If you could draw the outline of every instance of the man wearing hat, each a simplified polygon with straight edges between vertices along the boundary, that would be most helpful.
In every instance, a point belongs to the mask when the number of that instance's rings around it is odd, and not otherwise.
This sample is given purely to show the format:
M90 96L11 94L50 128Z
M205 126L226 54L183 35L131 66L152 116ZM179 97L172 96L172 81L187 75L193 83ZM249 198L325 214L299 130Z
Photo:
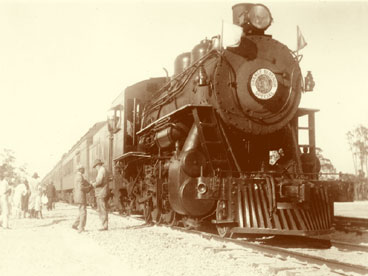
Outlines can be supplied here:
M78 204L79 204L79 213L75 221L72 226L72 228L78 230L79 234L85 230L85 228L87 216L86 206L87 208L86 199L86 193L89 192L92 187L91 186L84 177L85 168L81 165L79 165L77 169L77 173L75 178L74 187L74 202Z
M95 193L99 215L102 226L99 230L104 231L108 230L108 221L107 202L107 198L109 186L108 181L108 177L106 169L102 166L104 164L103 163L100 159L96 159L94 163L93 168L96 168L97 172L96 181L92 184L95 189Z

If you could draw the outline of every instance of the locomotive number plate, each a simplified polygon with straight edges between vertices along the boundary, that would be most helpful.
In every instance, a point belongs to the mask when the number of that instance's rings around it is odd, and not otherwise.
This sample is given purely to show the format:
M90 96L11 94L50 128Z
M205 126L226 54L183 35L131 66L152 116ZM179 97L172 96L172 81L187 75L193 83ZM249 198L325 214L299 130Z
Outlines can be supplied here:
M267 69L263 68L261 68L256 71L253 75L250 82L251 89L253 94L259 99L266 100L272 98L275 94L277 90L278 86L277 78L273 72Z

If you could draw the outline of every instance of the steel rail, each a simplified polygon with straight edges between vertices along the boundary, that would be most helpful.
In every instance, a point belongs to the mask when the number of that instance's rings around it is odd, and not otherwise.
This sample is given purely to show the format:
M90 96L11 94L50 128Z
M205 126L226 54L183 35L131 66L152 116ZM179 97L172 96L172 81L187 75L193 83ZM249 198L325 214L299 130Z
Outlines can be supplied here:
M336 225L343 226L353 226L364 227L368 228L368 219L366 218L347 217L341 216L334 216L333 221Z
M218 241L223 241L236 244L244 247L249 248L265 253L272 255L277 255L281 256L286 259L286 258L291 257L303 262L311 263L320 266L325 265L329 268L336 273L341 274L341 270L345 273L356 273L364 275L368 275L368 267L366 266L352 264L339 261L309 254L297 252L278 247L251 242L242 240L238 240L229 238L221 238L220 236L199 231L195 230L191 230L185 229L178 227L170 227L173 229L184 232L189 233L200 235L202 237L210 240L211 239Z
M332 246L333 246L339 249L346 249L354 251L361 251L368 252L368 246L364 245L357 244L353 243L344 242L335 240L330 240Z
M258 251L274 256L277 255L285 258L292 257L299 261L321 266L325 265L337 274L342 274L341 271L347 274L350 273L357 273L363 275L368 275L368 266L359 265L347 263L336 260L304 253L298 252L275 246L255 243L250 241L228 238L223 238L215 234L194 230L184 228L176 226L171 227L164 224L158 224L155 226L163 227L167 227L174 230L191 234L195 234L209 240L214 240L222 242L226 242L235 244ZM331 245L340 249L347 249L357 251L364 251L368 252L368 246L361 245L344 242L333 240L331 240ZM143 221L143 219L136 217L137 220ZM325 239L316 239L314 240L325 241ZM116 216L121 216L117 214L110 213Z

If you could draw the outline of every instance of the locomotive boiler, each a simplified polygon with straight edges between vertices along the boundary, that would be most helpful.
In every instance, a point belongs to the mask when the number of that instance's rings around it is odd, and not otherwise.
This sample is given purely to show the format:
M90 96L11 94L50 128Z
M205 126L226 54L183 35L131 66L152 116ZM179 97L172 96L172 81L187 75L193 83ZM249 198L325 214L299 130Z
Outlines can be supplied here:
M174 62L174 73L171 77L153 78L139 82L127 88L114 102L107 125L111 136L105 138L110 141L110 168L113 172L113 194L127 213L142 212L147 222L162 223L172 225L180 223L187 227L199 227L203 222L215 224L220 235L245 234L319 235L332 232L333 200L347 201L344 185L335 181L319 181L319 161L315 153L315 109L299 108L302 92L313 86L309 79L304 83L299 63L300 57L286 46L265 32L272 22L272 17L268 8L260 4L238 4L233 7L233 22L241 31L238 44L224 48L221 36L203 40L190 52L179 55ZM304 131L308 137L308 143L301 144L299 131ZM307 126L301 126L298 120L302 117L307 118ZM309 151L302 154L301 147Z

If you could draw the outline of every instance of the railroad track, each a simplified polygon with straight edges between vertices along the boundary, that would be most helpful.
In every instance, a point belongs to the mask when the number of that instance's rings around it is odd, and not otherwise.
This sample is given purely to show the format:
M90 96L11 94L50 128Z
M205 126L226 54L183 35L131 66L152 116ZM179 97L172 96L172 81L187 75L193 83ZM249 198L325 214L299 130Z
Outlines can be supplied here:
M352 233L361 234L368 233L368 219L362 218L347 217L339 216L335 216L333 220L333 225L336 230L341 231L348 233Z
M339 216L334 216L333 223L334 221L335 227L356 227L368 229L368 219L364 218L347 217Z
M291 257L299 261L307 266L311 264L321 266L325 265L333 272L339 275L349 275L352 273L357 273L363 275L368 275L368 266L353 264L311 254L302 252L299 252L278 246L259 243L242 239L223 238L215 234L201 231L182 228L174 225L171 229L192 234L195 234L207 239L236 244L246 248L252 249L267 255L277 256L279 258L286 260ZM335 247L341 251L354 251L368 252L368 246L366 246L350 243L333 240L330 240L331 246ZM308 240L313 240L319 242L325 242L328 240L318 239L310 239ZM135 218L135 219L144 221L143 219ZM162 227L168 227L170 226L162 225ZM112 215L120 216L117 213Z
M298 252L280 247L265 244L261 244L250 241L243 240L239 239L223 238L217 235L203 232L195 230L190 230L178 227L171 227L174 229L180 231L198 235L204 238L208 239L212 239L218 241L227 242L239 245L248 248L253 249L260 252L281 258L285 260L291 257L309 265L312 264L320 266L326 265L331 271L340 275L350 275L350 273L357 273L363 275L368 275L368 266L353 264L339 261L339 260L327 258L310 254ZM336 241L332 241L331 244L341 249L351 248L349 250L355 250L362 247L352 244L343 243ZM368 250L368 247L363 247L364 251Z
M331 246L338 248L340 250L348 250L355 251L368 252L368 246L345 242L335 240L331 240Z

